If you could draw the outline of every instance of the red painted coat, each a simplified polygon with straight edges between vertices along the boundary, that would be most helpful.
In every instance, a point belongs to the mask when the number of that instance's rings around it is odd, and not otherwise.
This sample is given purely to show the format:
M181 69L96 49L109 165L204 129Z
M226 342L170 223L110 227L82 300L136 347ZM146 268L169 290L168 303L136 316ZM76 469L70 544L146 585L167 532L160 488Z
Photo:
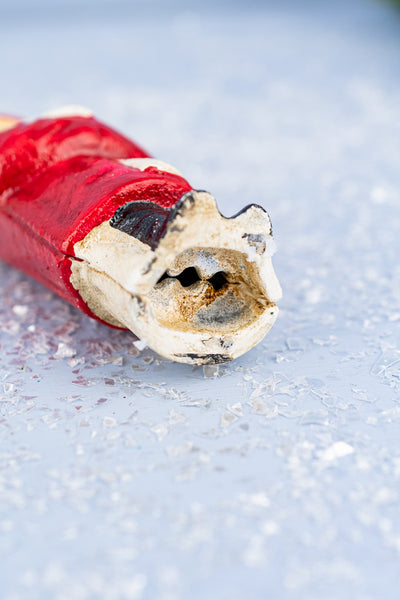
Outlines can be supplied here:
M117 159L149 157L147 153L132 141L91 117L72 116L60 118L44 118L28 124L23 122L0 134L0 257L33 277L86 313L96 318L70 282L71 270L71 259L74 255L74 244L82 239L96 226L112 217L118 207L134 200L152 201L165 208L173 206L192 187L182 177L150 167L143 171L121 164Z

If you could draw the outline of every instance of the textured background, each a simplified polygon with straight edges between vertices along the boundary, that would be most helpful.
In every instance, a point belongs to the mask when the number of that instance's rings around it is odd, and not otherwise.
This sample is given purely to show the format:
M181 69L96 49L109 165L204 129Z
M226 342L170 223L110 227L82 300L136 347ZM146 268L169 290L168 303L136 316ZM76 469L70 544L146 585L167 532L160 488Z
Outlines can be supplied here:
M86 318L28 278L1 262L0 349L0 598L7 600L265 600L398 600L400 581L400 205L400 15L390 6L364 0L325 2L175 2L27 2L0 2L1 110L30 117L63 104L78 103L92 107L100 118L126 132L160 158L180 167L195 187L212 190L226 216L250 202L262 203L271 213L278 249L274 263L284 291L279 319L263 343L242 358L219 368L195 368L166 362L147 349L139 352L128 333L110 330Z

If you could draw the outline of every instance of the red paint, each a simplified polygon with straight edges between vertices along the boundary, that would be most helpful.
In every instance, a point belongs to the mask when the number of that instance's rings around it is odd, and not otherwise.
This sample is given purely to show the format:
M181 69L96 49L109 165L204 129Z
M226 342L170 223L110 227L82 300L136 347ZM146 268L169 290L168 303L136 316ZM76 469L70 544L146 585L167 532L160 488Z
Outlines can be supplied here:
M134 200L152 201L164 207L172 207L192 187L182 177L149 167L144 172L118 163L119 158L139 158L150 156L135 143L93 118L76 116L52 119L40 119L30 124L22 123L0 134L0 257L34 277L87 314L95 317L70 283L70 257L74 255L73 245L84 238L94 227L111 218L118 207Z

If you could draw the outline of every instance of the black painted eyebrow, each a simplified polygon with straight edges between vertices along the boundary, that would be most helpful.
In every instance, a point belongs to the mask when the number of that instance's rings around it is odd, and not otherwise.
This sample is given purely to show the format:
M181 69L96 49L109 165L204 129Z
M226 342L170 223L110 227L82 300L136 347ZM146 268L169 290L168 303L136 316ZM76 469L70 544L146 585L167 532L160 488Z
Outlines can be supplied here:
M132 201L118 208L110 221L111 226L131 236L148 245L154 250L165 233L171 212L155 203L150 201Z

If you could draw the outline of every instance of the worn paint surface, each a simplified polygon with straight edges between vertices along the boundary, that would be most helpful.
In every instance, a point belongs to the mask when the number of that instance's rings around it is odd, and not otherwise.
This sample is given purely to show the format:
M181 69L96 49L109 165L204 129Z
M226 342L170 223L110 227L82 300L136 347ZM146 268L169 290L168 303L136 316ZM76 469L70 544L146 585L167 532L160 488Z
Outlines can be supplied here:
M9 129L0 133L0 225L5 231L0 237L0 257L33 276L89 315L109 325L128 328L163 356L183 362L210 362L215 355L217 363L237 357L250 348L266 334L276 317L277 309L273 303L282 295L266 249L267 237L271 243L269 218L261 207L251 205L241 210L222 231L220 223L223 219L206 194L196 193L175 168L148 157L140 148L81 109L71 115L66 108L58 111L57 116L40 118L32 123L8 121ZM157 285L160 268L166 274L178 255L190 250L193 244L201 254L201 246L233 250L232 259L223 261L229 268L228 277L217 293L207 279L203 292L193 285L184 293L180 280ZM251 252L257 237L265 241L260 256L267 256L256 264ZM227 341L221 329L221 323L234 324L235 336L228 331L230 353L226 353ZM250 264L243 259L237 260L238 248L249 255ZM266 320L260 308L267 303L265 314L274 317ZM245 342L235 343L239 329ZM265 278L276 290L270 294ZM193 215L197 210L198 215L193 232ZM116 229L114 238L108 229ZM184 267L197 269L193 263ZM124 285L128 276L130 285ZM225 350L218 354L221 345Z
M278 312L273 302L282 295L266 249L267 237L271 243L269 218L261 207L250 205L234 216L221 234L221 216L206 194L196 193L178 171L159 161L150 159L138 146L98 121L84 110L70 116L66 109L58 111L57 116L40 118L32 123L9 123L9 129L0 133L0 225L5 231L0 237L0 257L33 276L89 315L111 326L126 327L163 356L183 362L210 362L212 356L218 356L217 362L234 358L246 351L267 333ZM202 293L193 284L185 293L179 280L158 285L157 268L166 273L178 255L194 246L199 250L212 244L226 253L232 247L232 260L224 260L228 277L217 293L207 279ZM226 354L226 340L220 323L234 323L235 335L228 334L231 350ZM256 264L252 252L254 244L253 237L264 238L264 247ZM236 260L238 247L249 256L249 264L243 259ZM194 232L193 227L193 211L198 212ZM274 292L265 291L267 280ZM114 237L107 231L110 227L116 230ZM264 316L259 307L267 303ZM235 340L240 329L241 340ZM190 262L186 267L196 269ZM249 230L243 231L243 222ZM225 350L218 354L221 345ZM128 276L130 285L124 283ZM259 299L247 301L252 296Z

